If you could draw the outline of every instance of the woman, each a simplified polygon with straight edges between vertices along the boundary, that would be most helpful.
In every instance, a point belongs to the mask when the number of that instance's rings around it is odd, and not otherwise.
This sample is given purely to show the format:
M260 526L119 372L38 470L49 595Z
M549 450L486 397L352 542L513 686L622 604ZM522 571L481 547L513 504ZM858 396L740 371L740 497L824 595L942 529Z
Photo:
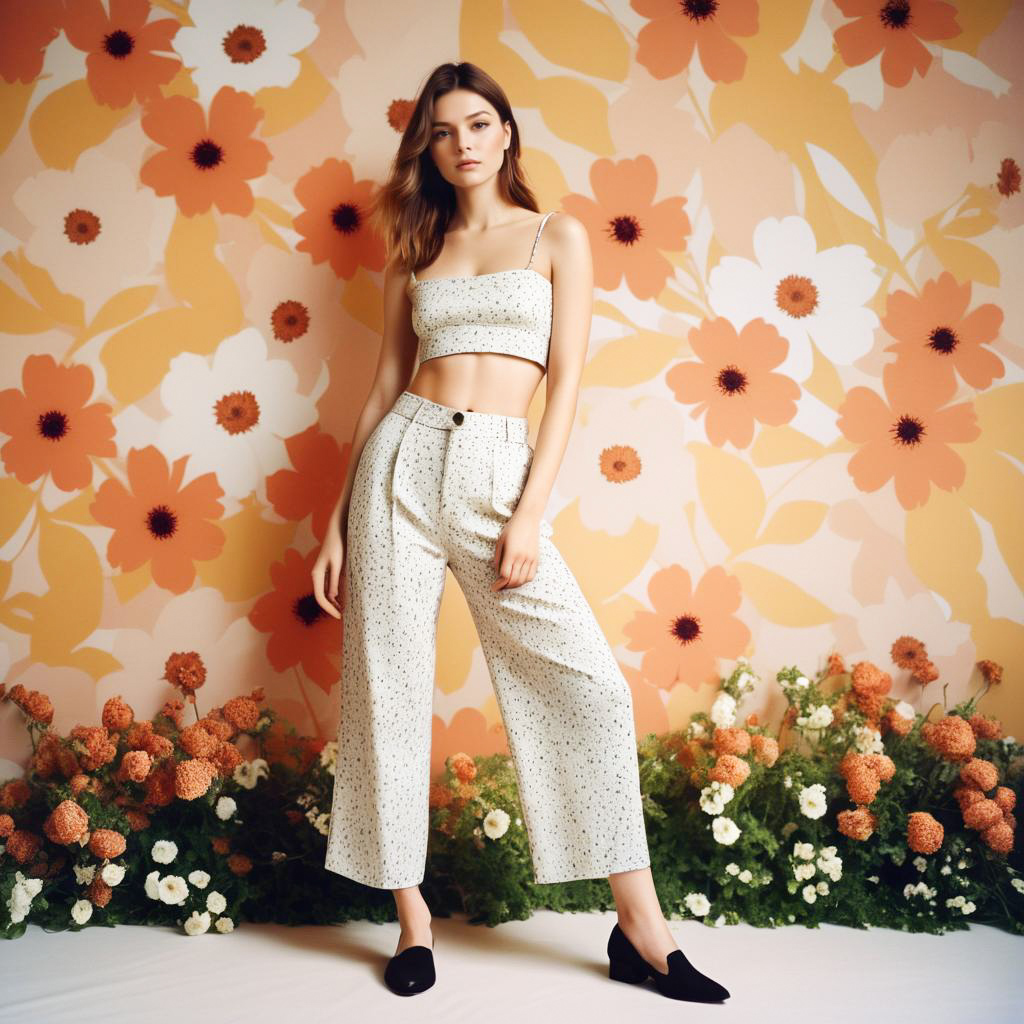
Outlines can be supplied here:
M652 879L640 794L631 693L602 632L542 517L573 423L591 321L592 269L587 232L571 215L541 215L519 167L519 134L502 89L477 66L444 64L431 73L416 103L376 213L393 250L384 285L385 328L376 377L355 431L349 474L312 576L318 603L337 618L344 611L341 724L326 868L358 881L393 891L402 930L384 979L399 994L420 992L435 982L430 914L419 888L425 868L436 625L446 570L450 566L471 608L498 699L518 780L536 881L544 883L608 876L619 916L608 943L610 977L636 983L652 975L660 991L675 998L718 1000L729 993L694 969L678 949L662 915ZM548 396L534 449L529 443L526 411L546 371Z

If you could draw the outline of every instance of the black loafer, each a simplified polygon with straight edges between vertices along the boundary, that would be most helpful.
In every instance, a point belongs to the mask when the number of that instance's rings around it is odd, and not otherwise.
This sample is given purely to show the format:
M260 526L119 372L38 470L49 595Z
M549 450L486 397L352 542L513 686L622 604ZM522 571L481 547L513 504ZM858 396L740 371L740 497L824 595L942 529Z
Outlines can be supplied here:
M701 1002L716 1002L729 998L728 990L696 969L681 950L673 950L666 958L669 969L667 975L646 962L616 922L609 939L607 949L609 960L609 975L611 979L633 984L640 984L649 977L653 977L657 991L670 998Z
M419 993L431 987L436 981L435 967L431 948L421 945L414 945L407 948L389 960L384 973L384 980L389 989L399 995L410 995Z

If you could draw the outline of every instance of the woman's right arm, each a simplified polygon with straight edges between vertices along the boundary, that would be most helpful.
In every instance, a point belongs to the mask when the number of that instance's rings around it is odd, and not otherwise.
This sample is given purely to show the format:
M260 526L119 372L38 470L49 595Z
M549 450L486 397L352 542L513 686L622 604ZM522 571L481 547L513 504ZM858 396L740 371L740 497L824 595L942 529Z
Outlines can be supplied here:
M320 553L312 572L314 592L319 606L338 619L344 606L344 596L338 592L343 576L349 501L356 470L366 440L409 384L415 372L419 341L411 325L411 304L407 290L409 274L391 264L385 270L383 294L383 325L382 341L374 380L355 428L344 484L331 516Z

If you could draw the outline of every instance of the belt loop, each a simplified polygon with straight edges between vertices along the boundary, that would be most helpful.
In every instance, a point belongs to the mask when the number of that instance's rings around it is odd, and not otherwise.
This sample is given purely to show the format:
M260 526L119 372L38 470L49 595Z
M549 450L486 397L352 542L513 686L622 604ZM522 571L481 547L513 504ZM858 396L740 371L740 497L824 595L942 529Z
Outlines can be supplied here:
M506 440L514 440L512 432L512 425L509 417L504 417L504 436Z
M425 408L425 400L420 396L415 396L417 399L417 405L411 417L411 421L415 422L424 408Z

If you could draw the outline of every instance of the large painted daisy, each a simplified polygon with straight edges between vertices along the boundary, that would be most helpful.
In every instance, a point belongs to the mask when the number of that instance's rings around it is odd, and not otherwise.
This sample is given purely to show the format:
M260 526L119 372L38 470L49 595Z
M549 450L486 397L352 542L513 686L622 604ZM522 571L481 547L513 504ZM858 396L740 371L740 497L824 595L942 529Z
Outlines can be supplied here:
M220 0L220 2L191 4L188 12L193 24L179 29L172 43L186 67L193 69L192 78L198 89L201 102L206 105L223 85L240 91L251 93L267 87L288 87L299 76L300 62L295 54L307 48L317 36L318 30L314 15L295 0Z
M210 361L194 353L184 353L174 358L161 386L161 399L169 414L160 427L156 445L171 459L188 453L190 475L214 472L227 495L241 499L260 487L267 474L291 465L284 441L307 428L319 418L315 404L319 394L298 394L296 371L286 359L269 359L266 344L258 329L248 327L221 342Z
M756 227L753 238L755 260L726 255L710 273L709 303L717 314L728 318L738 330L754 318L761 317L790 342L789 352L776 371L801 383L809 377L813 364L812 341L829 361L839 365L850 365L871 349L878 316L864 305L876 291L880 280L874 264L860 245L846 244L819 251L812 228L802 217L767 218Z

